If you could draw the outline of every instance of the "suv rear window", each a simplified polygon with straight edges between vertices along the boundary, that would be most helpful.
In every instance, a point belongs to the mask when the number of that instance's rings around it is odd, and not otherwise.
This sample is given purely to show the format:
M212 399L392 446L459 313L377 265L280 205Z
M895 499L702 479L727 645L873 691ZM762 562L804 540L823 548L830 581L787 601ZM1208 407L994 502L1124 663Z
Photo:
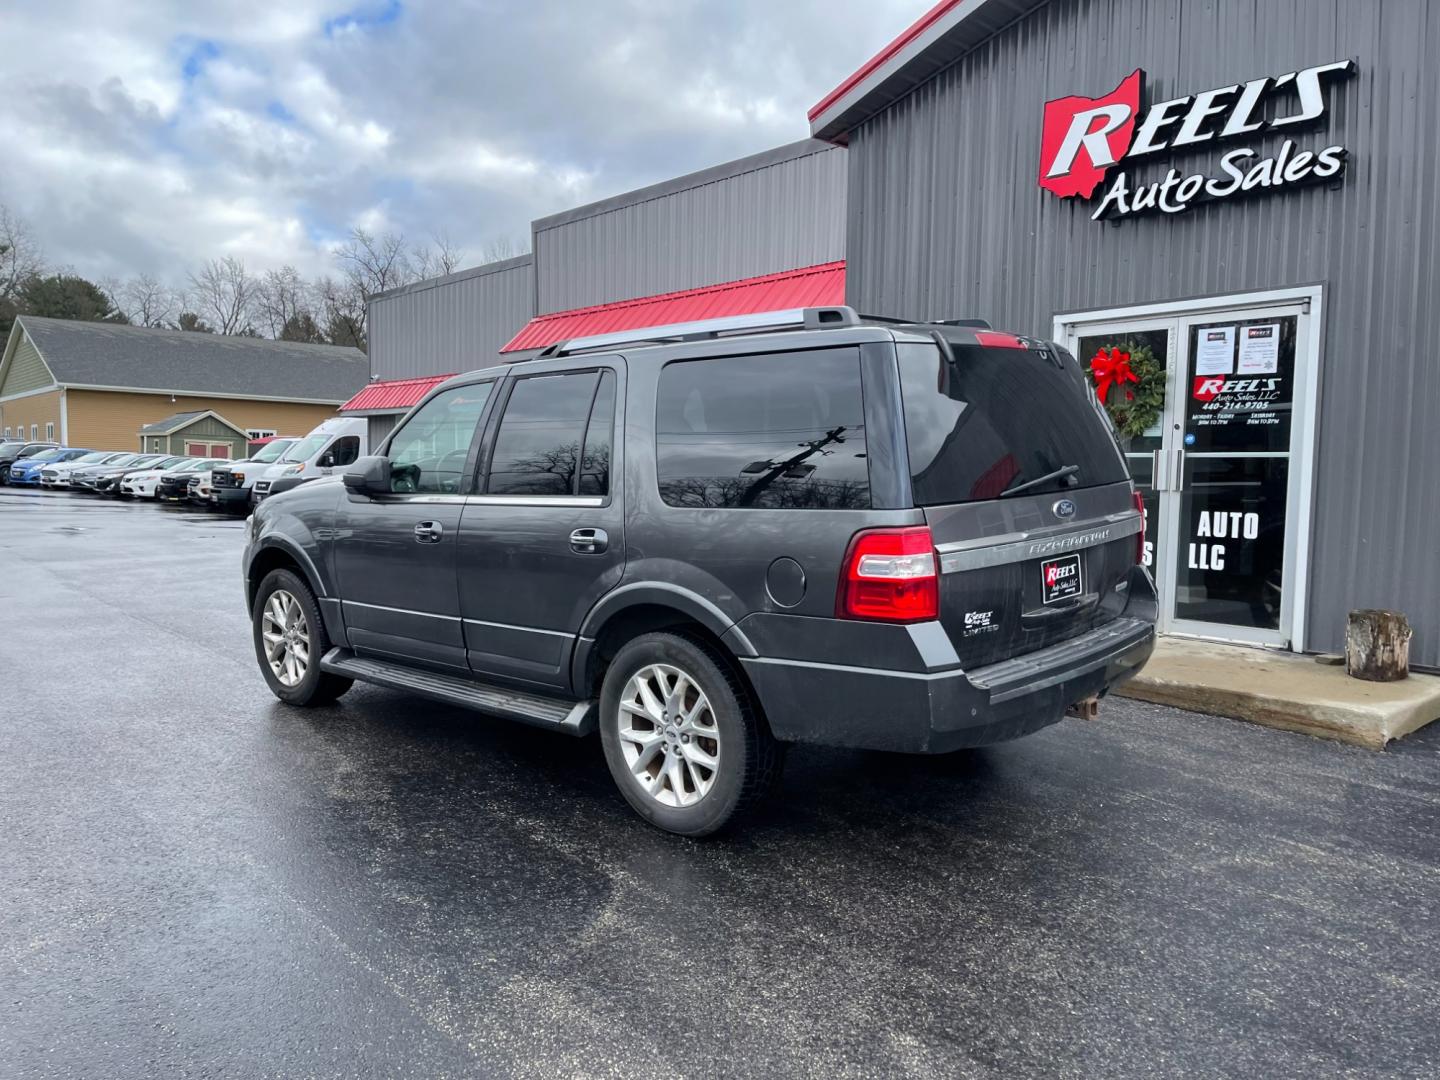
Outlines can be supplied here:
M897 343L914 503L923 506L989 500L1069 465L1078 471L1025 489L1028 496L1125 481L1129 475L1109 427L1089 398L1081 371L1067 353L1063 369L1047 354L1029 350L962 345L954 347L955 363L949 363L936 345Z
M661 498L671 506L790 509L868 509L870 502L858 349L846 348L672 362L660 372L657 409L657 468Z

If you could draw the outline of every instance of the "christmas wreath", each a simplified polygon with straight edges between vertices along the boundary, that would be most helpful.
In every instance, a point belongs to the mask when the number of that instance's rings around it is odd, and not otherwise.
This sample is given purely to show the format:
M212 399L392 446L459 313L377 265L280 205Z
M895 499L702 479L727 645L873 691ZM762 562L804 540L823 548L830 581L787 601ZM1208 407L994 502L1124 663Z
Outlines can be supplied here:
M1165 369L1148 346L1133 340L1101 347L1090 361L1089 368L1097 397L1106 410L1120 436L1127 439L1140 437L1157 422L1163 409L1166 383Z

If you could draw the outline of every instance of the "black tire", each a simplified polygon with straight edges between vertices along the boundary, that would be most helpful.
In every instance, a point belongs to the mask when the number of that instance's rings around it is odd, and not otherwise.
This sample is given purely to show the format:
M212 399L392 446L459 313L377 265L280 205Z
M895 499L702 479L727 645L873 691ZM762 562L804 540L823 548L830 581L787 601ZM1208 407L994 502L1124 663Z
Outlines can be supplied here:
M252 639L261 671L274 696L289 704L302 707L325 705L334 702L353 685L353 680L321 671L319 660L331 646L318 605L308 584L297 574L289 570L277 569L268 574L261 582L252 609ZM264 614L270 598L281 590L294 597L302 610L310 640L309 660L303 675L296 684L288 686L279 679L269 663L263 638Z
M777 784L783 766L784 746L776 740L729 660L699 640L666 631L639 636L622 647L606 671L601 692L599 730L608 767L624 798L639 815L662 830L696 838L716 833L765 798ZM643 790L628 766L620 735L621 697L632 677L654 663L677 668L707 696L718 733L720 748L711 788L692 806L666 806Z

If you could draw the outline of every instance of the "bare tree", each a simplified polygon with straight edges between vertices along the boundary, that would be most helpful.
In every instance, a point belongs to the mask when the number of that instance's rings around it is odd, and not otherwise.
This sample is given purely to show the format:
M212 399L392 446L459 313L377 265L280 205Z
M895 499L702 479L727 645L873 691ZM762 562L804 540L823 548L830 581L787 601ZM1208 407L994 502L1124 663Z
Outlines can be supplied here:
M254 309L262 328L271 338L283 338L286 327L296 325L303 321L302 316L313 318L313 307L310 294L311 288L293 266L287 265L277 270L268 270L256 284Z
M124 314L133 325L156 328L172 326L174 317L183 306L182 299L175 291L150 274L141 274L109 289L118 310Z
M528 244L515 242L511 237L505 236L494 239L487 245L484 255L484 263L490 263L500 261L528 253L529 249Z
M18 296L26 281L40 275L45 267L45 261L39 244L24 221L15 215L4 205L0 203L0 299L13 300Z
M407 250L403 234L396 233L372 234L359 227L352 230L349 240L336 251L336 257L347 279L362 291L367 298L376 293L407 284L415 278L415 270Z
M341 346L352 346L363 350L367 348L366 331L366 297L352 281L325 276L317 280L313 286L321 330L329 343Z
M417 247L413 253L413 264L417 278L426 279L450 274L461 268L463 253L453 242L446 233L432 234L433 246Z
M193 292L191 298L195 307L201 315L211 320L216 332L223 334L240 334L251 328L251 309L255 301L256 281L248 273L242 261L230 255L220 259L211 259L197 272L192 272L189 276Z

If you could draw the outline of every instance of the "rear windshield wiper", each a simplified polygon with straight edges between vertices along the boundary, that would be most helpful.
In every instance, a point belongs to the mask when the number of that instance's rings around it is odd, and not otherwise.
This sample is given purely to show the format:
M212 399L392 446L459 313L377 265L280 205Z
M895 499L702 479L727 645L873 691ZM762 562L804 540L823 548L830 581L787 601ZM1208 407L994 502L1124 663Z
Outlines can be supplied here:
M1077 465L1065 465L1057 469L1034 479L1008 488L1001 492L998 497L1003 497L1025 491L1052 480L1061 479L1078 473L1081 468Z

